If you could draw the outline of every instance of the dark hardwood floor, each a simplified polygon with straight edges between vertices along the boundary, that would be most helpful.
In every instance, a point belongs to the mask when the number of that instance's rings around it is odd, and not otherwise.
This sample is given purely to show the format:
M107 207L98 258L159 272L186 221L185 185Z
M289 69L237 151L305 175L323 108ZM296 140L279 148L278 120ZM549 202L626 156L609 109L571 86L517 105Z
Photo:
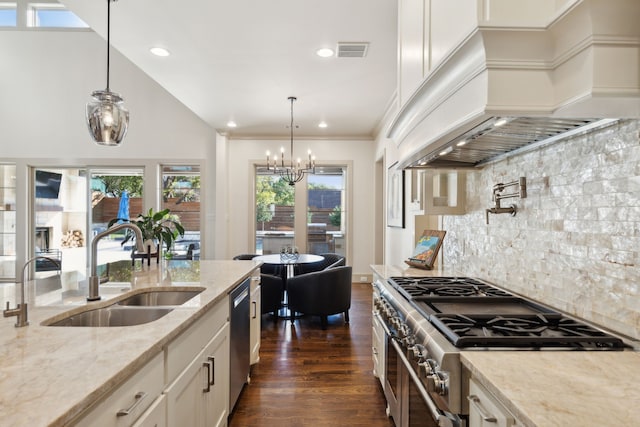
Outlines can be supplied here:
M379 382L372 374L373 365L371 354L371 284L354 283L352 290L352 304L349 324L344 324L342 315L330 316L327 330L321 330L319 317L304 317L296 320L293 327L289 320L279 319L276 323L271 315L262 316L260 362L251 368L251 383L245 386L229 420L229 427L266 426L298 427L305 426L347 426L394 427L393 421L384 414L386 405Z

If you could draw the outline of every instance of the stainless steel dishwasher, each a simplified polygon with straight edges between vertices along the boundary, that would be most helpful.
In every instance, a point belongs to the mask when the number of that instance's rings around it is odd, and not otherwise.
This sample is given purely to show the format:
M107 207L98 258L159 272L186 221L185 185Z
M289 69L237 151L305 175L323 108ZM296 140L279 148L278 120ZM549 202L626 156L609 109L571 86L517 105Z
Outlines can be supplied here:
M230 294L230 381L229 404L229 411L232 412L244 385L249 380L250 364L250 277L241 284L236 287Z

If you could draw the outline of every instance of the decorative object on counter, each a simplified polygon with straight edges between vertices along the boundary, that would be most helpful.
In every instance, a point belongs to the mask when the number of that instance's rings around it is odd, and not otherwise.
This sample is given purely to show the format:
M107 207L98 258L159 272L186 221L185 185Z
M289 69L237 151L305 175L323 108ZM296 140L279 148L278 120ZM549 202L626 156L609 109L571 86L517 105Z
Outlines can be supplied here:
M97 90L92 93L92 100L86 104L86 119L88 127L92 137L97 144L109 146L119 146L127 132L129 121L129 112L123 104L124 100L119 94L110 91L109 84L110 48L110 3L118 0L107 0L107 59L106 90Z
M513 216L515 216L517 212L517 208L515 204L513 204L509 207L501 207L501 200L508 198L512 198L516 197L523 198L527 198L526 185L526 178L521 176L518 180L506 183L499 183L493 186L492 200L495 204L494 207L486 209L486 224L489 225L489 214L496 214L509 213ZM503 193L507 187L517 187L517 189L509 193Z
M267 170L271 171L275 174L279 174L290 186L294 186L297 182L301 181L305 174L310 173L315 173L315 156L312 155L311 150L308 150L308 162L303 166L299 157L294 164L294 149L293 128L294 130L293 107L293 103L298 99L292 96L288 98L291 104L290 140L290 160L289 165L285 166L284 153L284 147L281 147L280 158L280 165L278 165L278 157L274 155L272 160L269 151L266 152L267 158Z
M395 227L404 228L404 200L405 184L404 180L405 172L397 167L398 163L397 162L388 168L387 175L387 227Z
M17 304L16 308L10 309L10 302L7 301L6 308L3 312L3 317L9 317L16 316L17 320L15 326L18 327L23 327L28 325L28 315L26 299L25 300L26 272L27 266L31 263L40 260L50 263L56 266L57 269L60 269L60 265L57 260L43 256L35 256L26 262L23 267L22 276L22 280L20 284L20 291L21 303Z
M417 243L412 255L409 260L406 260L405 263L413 267L415 267L429 270L433 268L433 265L441 246L446 233L444 230L425 230Z
M280 257L281 261L297 261L299 257L299 252L297 247L295 246L285 246L281 248Z
M159 258L162 248L164 243L168 252L171 248L173 243L178 236L184 236L185 231L177 215L171 214L170 208L155 212L150 208L147 214L139 214L136 220L131 220L128 218L114 218L108 224L108 228L117 223L131 223L135 225L140 229L143 239L143 245L147 250L140 251L143 253L132 253L132 262L137 258L145 258L149 261L150 258L155 257L159 263ZM131 233L127 233L121 244L122 245L130 241L133 236Z

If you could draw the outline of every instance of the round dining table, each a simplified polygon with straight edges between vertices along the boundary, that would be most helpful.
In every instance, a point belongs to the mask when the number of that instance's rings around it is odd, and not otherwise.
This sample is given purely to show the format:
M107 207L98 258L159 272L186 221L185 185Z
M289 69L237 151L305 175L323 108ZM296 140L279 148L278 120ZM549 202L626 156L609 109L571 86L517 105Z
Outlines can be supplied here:
M294 275L294 266L302 264L315 263L324 260L323 256L312 254L299 254L296 256L277 254L269 254L265 255L261 255L253 258L254 261L260 261L265 264L269 264L283 266L285 267L286 276L283 274L283 280Z

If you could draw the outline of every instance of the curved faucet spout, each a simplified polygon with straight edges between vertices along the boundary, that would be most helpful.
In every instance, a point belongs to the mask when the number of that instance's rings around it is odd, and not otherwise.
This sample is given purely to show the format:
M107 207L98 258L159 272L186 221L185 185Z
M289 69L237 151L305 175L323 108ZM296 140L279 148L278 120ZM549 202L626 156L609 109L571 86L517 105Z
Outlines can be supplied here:
M6 308L3 312L3 316L6 317L17 316L16 327L21 327L29 325L28 318L27 303L25 298L26 274L26 270L29 264L38 260L45 260L55 265L59 269L61 266L58 260L44 256L35 256L25 262L22 272L22 280L20 285L21 289L21 303L17 304L16 308L11 309L9 301L6 304Z
M146 252L144 245L142 233L139 227L131 223L122 223L120 224L116 224L95 236L92 241L91 254L91 264L89 282L89 294L87 298L88 301L94 301L102 299L99 294L99 279L97 276L97 247L100 240L105 237L123 229L129 229L133 231L135 235L136 251L142 253Z

